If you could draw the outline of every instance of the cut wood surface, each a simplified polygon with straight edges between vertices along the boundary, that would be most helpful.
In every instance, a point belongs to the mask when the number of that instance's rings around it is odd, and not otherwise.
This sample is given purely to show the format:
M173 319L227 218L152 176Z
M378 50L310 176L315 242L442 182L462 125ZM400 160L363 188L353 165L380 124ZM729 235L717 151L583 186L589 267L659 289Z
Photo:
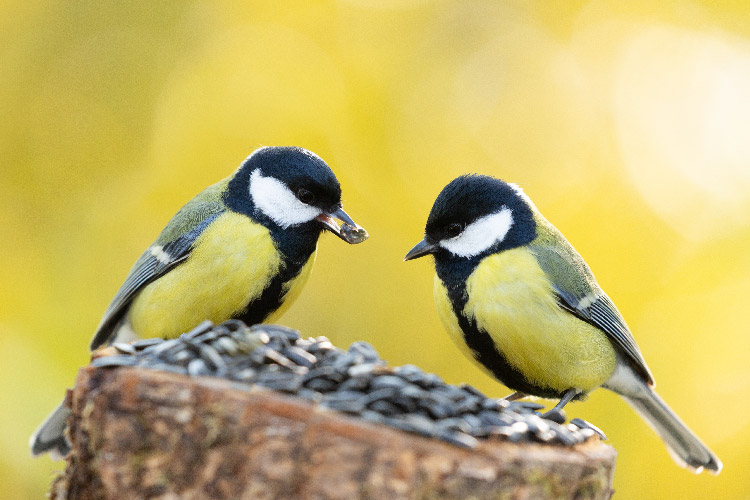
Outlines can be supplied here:
M331 411L299 398L212 377L195 377L136 368L94 368L90 366L81 369L69 398L73 411L69 429L73 447L65 473L52 485L53 500L134 499L369 499L406 498L425 499L504 498L609 499L616 454L614 449L595 439L574 447L488 440L472 451Z

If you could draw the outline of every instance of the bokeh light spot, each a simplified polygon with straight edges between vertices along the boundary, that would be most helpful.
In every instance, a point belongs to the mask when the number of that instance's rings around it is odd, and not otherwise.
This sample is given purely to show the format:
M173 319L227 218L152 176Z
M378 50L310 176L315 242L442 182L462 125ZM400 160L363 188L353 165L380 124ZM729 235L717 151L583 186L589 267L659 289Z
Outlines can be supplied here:
M628 41L621 57L614 99L618 139L628 172L641 194L657 213L682 234L693 239L716 237L734 228L745 218L737 214L750 208L750 46L750 42L721 33L704 33L669 27L656 26L643 29Z

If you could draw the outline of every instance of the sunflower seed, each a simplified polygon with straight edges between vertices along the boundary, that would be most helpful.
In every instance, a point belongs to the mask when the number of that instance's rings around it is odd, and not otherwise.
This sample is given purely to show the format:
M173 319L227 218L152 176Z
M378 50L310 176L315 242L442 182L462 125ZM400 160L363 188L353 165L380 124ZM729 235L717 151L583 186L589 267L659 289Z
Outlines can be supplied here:
M545 406L541 404L527 401L514 401L509 403L509 407L514 409L517 413L532 413L535 411L543 409Z
M390 416L397 415L402 413L400 409L396 405L385 399L381 399L367 404L367 408L371 410L382 414L385 416Z
M497 411L503 409L508 408L510 403L504 399L493 399L490 398L482 400L481 406L483 410L488 410Z
M267 388L285 392L293 393L299 390L302 384L301 377L291 372L280 371L278 372L265 372L258 374L254 382Z
M558 409L553 409L544 414L543 418L559 424L563 424L567 418L564 410Z
M556 435L556 439L563 444L570 446L583 442L583 438L581 434L561 425L557 429Z
M137 364L139 360L135 357L123 355L115 355L111 356L104 356L96 359L91 362L91 366L99 368L106 367L133 366Z
M139 351L144 349L147 347L158 344L163 342L163 339L157 338L152 338L148 339L143 339L132 342L132 346L139 350Z
M372 389L375 390L390 388L401 390L405 388L409 383L401 378L396 376L388 375L384 375L376 378L371 381L370 385Z
M602 440L607 440L607 437L602 430L597 427L589 422L579 418L574 418L569 422L575 425L582 430L589 429L599 436Z
M353 377L345 380L341 383L338 390L343 391L351 390L358 391L365 391L369 386L369 380L363 377Z
M454 416L456 413L455 409L452 405L439 402L427 402L427 404L420 404L420 407L426 410L435 420L439 420Z
M365 363L350 367L347 371L349 376L354 378L361 377L367 377L373 374L373 372L377 365L373 363Z
M204 344L199 346L199 350L201 358L208 364L213 366L217 371L226 370L226 364L222 357L219 353L215 348L208 344Z
M465 392L469 394L470 395L478 397L486 400L486 396L480 391L472 386L468 384L461 384L459 387Z
M447 432L439 434L438 437L443 440L449 443L453 444L457 446L472 449L476 449L479 445L479 441L475 438L467 433L459 432Z
M527 417L525 421L528 426L530 431L536 435L544 434L550 431L550 425L546 422L539 416L535 414L532 414Z
M187 370L188 374L193 377L197 376L206 375L210 375L211 372L203 359L194 359L188 363Z
M366 420L373 422L379 423L383 423L386 421L386 417L382 413L375 411L369 410L365 410L360 413L360 417Z
M171 340L166 340L158 344L155 344L144 349L142 353L157 356L158 356L169 351L169 350L174 348L180 344L180 341L176 339L169 339Z
M445 430L452 430L464 432L471 432L471 428L469 424L464 420L460 418L447 418L436 421L438 426Z
M324 406L347 413L360 413L366 408L366 398L364 394L356 391L339 391L328 394L323 398L322 403Z
M323 393L331 391L336 387L336 383L334 381L328 380L324 378L315 378L304 383L305 387L312 390Z
M372 391L367 395L368 402L372 402L387 399L391 399L395 397L399 392L397 388L391 387L384 388Z
M145 368L199 376L220 376L245 384L252 384L294 395L331 410L343 412L371 422L389 425L408 432L440 439L460 447L473 448L480 442L476 439L493 436L507 440L575 445L602 433L598 428L580 419L574 419L566 426L564 412L553 410L542 416L537 412L544 406L533 402L489 398L468 383L458 386L448 385L436 374L425 372L413 364L389 368L368 342L355 342L345 351L335 348L326 337L301 338L299 332L277 325L257 325L250 327L235 319L215 326L206 321L175 340L147 339L128 344L113 344L119 355L100 357L91 363L96 367L140 366Z
M229 337L225 336L217 339L213 344L217 351L223 354L227 354L231 356L236 355L239 351L238 345L236 341Z
M213 326L212 322L208 320L205 320L188 332L183 334L181 337L190 339L210 330Z
M133 345L126 343L117 342L112 344L112 348L113 347L121 353L133 355L137 352L135 347Z
M358 341L351 344L348 350L349 353L362 356L365 362L371 362L378 361L380 358L377 352L372 345L366 342L362 341Z
M347 223L343 223L340 229L340 233L344 240L348 243L353 244L357 244L363 242L370 236L365 229L359 226L353 226Z
M303 366L307 368L311 368L317 362L317 358L303 349L299 347L294 346L290 346L284 350L282 354L299 366Z

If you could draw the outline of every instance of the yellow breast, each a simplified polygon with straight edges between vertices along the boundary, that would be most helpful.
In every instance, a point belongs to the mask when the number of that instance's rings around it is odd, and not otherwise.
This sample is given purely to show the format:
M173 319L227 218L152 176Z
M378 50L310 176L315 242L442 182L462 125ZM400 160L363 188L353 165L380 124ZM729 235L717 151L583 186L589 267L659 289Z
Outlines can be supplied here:
M193 251L187 260L143 289L134 300L129 311L129 320L133 330L143 337L174 337L186 331L205 319L218 323L230 318L235 313L244 309L249 302L260 296L282 264L280 256L274 245L268 229L251 221L247 216L226 211L211 223L195 242Z
M475 320L477 327L488 333L498 349L531 383L559 391L576 388L588 391L604 383L613 372L616 360L614 348L603 331L577 318L559 307L551 284L531 253L526 248L518 248L492 255L482 260L466 282L468 300L463 310L464 315ZM463 345L463 335L447 302L447 295L439 290L443 283L436 284L435 296L443 322L453 338Z

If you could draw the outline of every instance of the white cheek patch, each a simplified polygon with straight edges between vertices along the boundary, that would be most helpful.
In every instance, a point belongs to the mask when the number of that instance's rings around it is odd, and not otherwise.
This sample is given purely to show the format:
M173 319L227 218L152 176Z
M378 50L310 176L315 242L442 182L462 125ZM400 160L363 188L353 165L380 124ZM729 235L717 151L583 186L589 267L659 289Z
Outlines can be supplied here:
M284 229L294 225L309 222L322 213L320 209L301 202L287 186L275 178L262 176L258 168L251 173L249 189L251 197L257 209Z
M453 254L460 257L473 257L483 252L504 239L513 224L512 210L504 206L500 211L480 218L466 227L462 233L455 237L440 241L439 245Z

